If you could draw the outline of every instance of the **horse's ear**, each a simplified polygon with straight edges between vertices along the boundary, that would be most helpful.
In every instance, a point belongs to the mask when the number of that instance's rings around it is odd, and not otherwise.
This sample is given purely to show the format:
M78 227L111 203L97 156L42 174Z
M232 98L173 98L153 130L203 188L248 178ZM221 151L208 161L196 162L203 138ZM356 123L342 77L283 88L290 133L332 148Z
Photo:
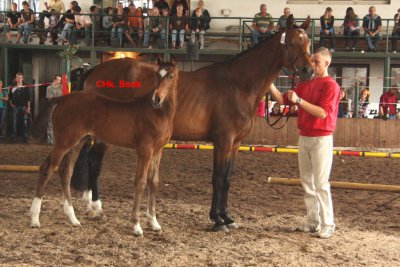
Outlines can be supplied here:
M170 55L170 62L174 67L177 63L176 58L172 55Z
M161 57L158 53L156 57L157 59L157 64L160 65L164 63L164 61L162 57Z
M290 14L287 19L286 24L286 29L289 30L293 28L294 20L293 16L294 15Z
M309 28L310 24L310 16L308 15L306 19L302 24L300 27L305 30L307 30Z

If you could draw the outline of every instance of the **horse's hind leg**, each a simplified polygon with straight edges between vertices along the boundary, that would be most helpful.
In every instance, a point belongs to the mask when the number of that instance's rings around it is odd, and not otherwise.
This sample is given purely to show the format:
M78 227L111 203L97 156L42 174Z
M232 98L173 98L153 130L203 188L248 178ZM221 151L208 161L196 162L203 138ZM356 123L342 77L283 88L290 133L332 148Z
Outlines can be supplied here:
M91 149L90 149L88 157L89 171L89 178L88 185L89 191L92 195L90 200L91 204L91 208L90 208L93 219L94 218L101 216L103 212L102 208L102 204L99 198L98 181L101 169L104 156L106 152L110 146L100 141L96 141Z
M84 145L85 141L81 141L81 142L67 153L64 157L59 167L59 172L61 184L63 189L64 199L64 212L70 221L73 226L79 226L80 224L75 215L74 209L72 205L72 202L70 186L70 182L73 170L73 167L77 159L79 152L83 145Z
M154 154L151 160L149 169L148 174L148 195L147 216L148 218L153 231L160 231L161 227L158 222L156 216L155 203L156 205L156 192L158 187L159 179L159 166L162 154L162 150L158 151L160 152L154 153Z
M31 219L31 227L40 227L39 216L40 215L41 203L44 192L44 189L48 181L52 175L56 166L58 165L65 154L67 150L54 147L53 149L43 163L41 164L39 172L39 177L36 189L36 194L34 198L30 209Z
M146 186L147 178L148 171L153 152L150 144L146 144L143 142L140 147L137 148L137 162L135 179L134 186L134 195L133 212L134 234L137 235L143 235L142 229L140 225L140 202L144 191Z

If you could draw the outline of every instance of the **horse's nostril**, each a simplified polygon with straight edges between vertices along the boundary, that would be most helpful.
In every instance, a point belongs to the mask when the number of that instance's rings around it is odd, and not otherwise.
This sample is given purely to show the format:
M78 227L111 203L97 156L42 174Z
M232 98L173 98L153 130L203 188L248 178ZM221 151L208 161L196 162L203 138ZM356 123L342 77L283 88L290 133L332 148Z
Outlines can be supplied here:
M156 94L154 101L155 104L159 104L160 102L160 97L157 95Z

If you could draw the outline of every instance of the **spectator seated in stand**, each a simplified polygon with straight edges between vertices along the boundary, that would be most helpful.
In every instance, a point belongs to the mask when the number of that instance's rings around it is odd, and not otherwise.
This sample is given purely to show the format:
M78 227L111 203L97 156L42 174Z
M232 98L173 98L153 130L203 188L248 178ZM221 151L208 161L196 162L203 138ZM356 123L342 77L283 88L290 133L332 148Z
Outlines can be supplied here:
M131 42L134 47L140 47L143 36L142 12L142 10L140 7L136 9L135 5L134 4L130 4L129 9L129 18L128 29L125 33L127 39Z
M343 24L343 34L345 37L345 49L346 51L350 51L349 42L350 40L354 40L353 41L351 48L352 51L356 51L356 47L357 41L360 35L359 23L359 19L358 15L355 14L353 9L352 7L348 7L346 11L346 13Z
M21 16L20 12L17 11L17 5L16 3L12 3L11 5L11 9L6 15L7 21L4 29L8 43L12 43L10 31L18 31L19 27L19 26L21 23Z
M327 7L324 13L320 18L321 29L320 32L320 38L319 45L320 47L324 46L324 40L329 38L330 42L330 52L334 52L335 47L334 38L335 34L334 29L334 17L332 14L332 8L328 7Z
M271 15L267 12L267 7L264 3L260 5L260 10L261 12L256 14L253 21L251 35L251 40L252 46L256 45L259 41L259 38L264 38L269 37L275 34L274 30L273 32L274 24L273 19Z
M35 18L33 10L29 8L29 4L27 1L23 1L22 4L23 8L20 12L21 16L21 24L19 25L18 38L16 43L18 44L20 41L21 37L23 37L23 42L24 44L28 44L29 39L30 41L30 36L34 28Z
M376 14L376 9L373 5L369 9L369 14L366 15L363 19L363 26L365 38L368 46L367 52L376 52L377 47L378 43L382 38L381 33L380 33L382 25L381 18L380 16Z
M396 119L397 111L396 109L397 105L397 95L399 88L396 86L392 86L389 90L389 91L383 93L380 98L379 107L379 115L381 118L390 119Z
M397 42L400 36L400 27L399 23L400 15L400 8L396 11L399 12L395 14L394 18L394 22L395 24L392 31L392 38L391 49L393 53L397 53Z
M151 36L155 39L162 38L161 31L161 26L159 12L158 8L154 7L152 11L150 13L150 17L145 18L144 23L144 36L143 47L148 48L152 48L152 45L149 45L150 39Z
M184 40L185 34L188 30L188 22L186 16L184 16L183 11L183 5L179 4L177 7L177 11L176 15L171 17L170 22L171 37L172 41L172 48L183 48L184 46ZM179 40L178 47L177 45L177 34L179 37L178 42ZM163 13L165 10L164 8Z
M44 31L43 37L42 44L45 44L46 38L48 34L50 34L51 40L53 45L57 45L58 29L58 27L57 27L60 20L60 14L56 12L56 10L51 8L50 13L48 26Z
M370 106L369 99L370 93L368 89L362 89L359 96L358 107L358 117L356 118L367 118L370 111L370 109L369 104ZM355 107L352 107L352 110L355 110Z

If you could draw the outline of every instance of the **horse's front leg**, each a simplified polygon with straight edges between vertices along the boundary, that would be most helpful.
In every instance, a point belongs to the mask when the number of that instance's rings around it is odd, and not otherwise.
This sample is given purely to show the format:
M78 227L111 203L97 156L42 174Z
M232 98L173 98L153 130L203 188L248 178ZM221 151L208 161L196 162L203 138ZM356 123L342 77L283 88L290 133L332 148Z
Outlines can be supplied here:
M59 168L59 172L61 184L63 189L64 198L64 212L70 221L73 226L80 226L80 222L77 219L75 215L74 209L72 205L72 200L70 186L71 178L73 171L73 167L78 157L80 149L81 149L85 142L83 139L79 144L70 150L64 157L60 164Z
M154 153L153 157L152 157L148 173L148 195L147 216L148 218L153 231L160 231L161 227L158 222L156 216L156 210L155 206L156 202L156 193L158 188L159 178L159 167L162 154L162 149L158 152Z
M225 181L231 169L232 162L231 155L232 145L226 143L226 140L224 143L220 143L214 142L213 172L212 182L213 190L212 201L210 213L210 218L215 224L212 229L215 231L220 231L229 232L224 220L221 216L222 214L222 207L224 196L224 185L226 185Z
M230 229L236 229L240 228L238 226L230 216L228 210L228 195L230 186L230 182L233 170L234 164L235 159L238 152L238 149L240 145L240 143L235 143L232 148L231 153L231 158L229 162L228 163L228 170L225 177L224 178L222 202L221 213L221 217L224 221L225 225Z
M140 202L144 191L146 186L148 170L153 153L151 146L151 144L143 142L140 147L137 148L137 162L135 179L134 186L134 195L133 212L132 214L134 226L134 235L143 235L143 231L140 225Z

